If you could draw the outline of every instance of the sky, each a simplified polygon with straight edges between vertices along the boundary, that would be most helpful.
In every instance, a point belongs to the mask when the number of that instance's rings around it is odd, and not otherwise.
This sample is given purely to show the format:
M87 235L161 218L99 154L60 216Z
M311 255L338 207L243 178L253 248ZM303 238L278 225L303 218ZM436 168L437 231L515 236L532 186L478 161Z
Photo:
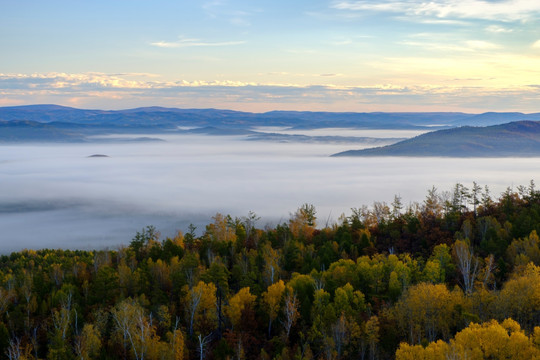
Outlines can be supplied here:
M143 106L164 106L184 108L217 108L259 112L274 110L351 111L459 111L473 113L492 111L540 112L540 1L530 0L296 0L292 1L274 0L91 0L19 0L0 2L0 106L51 103L82 108L121 109Z

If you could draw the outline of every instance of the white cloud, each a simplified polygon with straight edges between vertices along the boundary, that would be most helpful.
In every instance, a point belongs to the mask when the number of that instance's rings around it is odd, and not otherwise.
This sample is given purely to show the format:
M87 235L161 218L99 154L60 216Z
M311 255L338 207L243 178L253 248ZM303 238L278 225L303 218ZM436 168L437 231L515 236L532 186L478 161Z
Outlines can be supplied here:
M491 25L487 27L486 26L486 31L493 33L509 33L513 32L513 29L509 29L501 26L495 25Z
M534 49L540 49L540 40L537 40L537 41L533 43L531 47Z
M51 144L47 146L24 144L3 152L8 160L2 163L2 189L0 196L2 238L10 241L0 241L0 253L25 248L113 248L119 243L128 244L135 232L148 224L154 224L164 236L174 236L177 230L186 230L191 222L202 231L217 212L237 217L244 216L251 209L263 218L256 223L257 228L263 228L267 222L282 223L289 213L306 201L315 204L320 219L329 219L342 213L349 214L351 208L379 201L391 201L393 194L401 194L404 203L422 200L433 184L444 190L452 188L456 181L470 185L473 180L488 185L495 194L503 191L508 184L526 184L536 173L537 159L515 159L387 158L328 158L329 154L364 146L347 144L308 144L255 142L236 137L206 137L194 135L167 135L166 142L152 143ZM410 133L381 131L374 136L409 136ZM86 159L97 150L112 157L105 159Z
M428 49L431 51L456 52L469 52L473 50L468 47L461 45L451 43L433 42L409 41L401 41L400 44Z
M460 111L469 106L471 99L475 99L475 106L483 111L492 111L512 109L527 112L536 112L540 94L537 87L524 85L518 81L511 85L484 80L474 83L449 80L459 78L471 80L471 75L451 72L441 75L441 69L446 69L452 60L437 65L417 59L398 58L390 65L399 71L410 71L405 64L417 63L417 67L431 74L437 74L439 81L429 82L429 77L414 82L397 80L380 83L363 83L344 85L340 74L312 74L311 79L319 78L321 82L313 81L312 85L273 82L261 83L228 80L166 81L145 77L132 79L116 74L90 73L74 74L60 73L38 74L0 74L1 104L6 105L45 103L53 103L77 107L113 109L155 105L176 107L225 108L258 112L267 110L286 109L292 110L379 111L383 109L395 111ZM479 64L469 64L476 78L485 78L485 74L480 71L485 64L479 60ZM528 71L527 84L531 84L531 75ZM441 76L447 78L446 82L440 80ZM501 63L509 63L502 58Z
M410 41L410 40L399 42L405 45L419 47L433 51L454 52L464 52L483 51L496 50L501 48L501 46L497 44L485 41L477 40L470 40L462 42L451 42L435 41L426 36L427 41ZM413 38L421 38L420 34L419 34Z
M505 0L493 2L478 0L471 0L467 1L459 0L434 0L429 2L416 0L408 0L396 1L392 0L380 1L369 1L361 0L357 1L347 0L339 0L333 2L332 7L339 10L360 11L371 11L397 13L401 13L411 16L432 17L442 19L448 18L467 19L478 19L504 21L515 21L526 20L540 16L540 2L529 0Z
M492 50L498 49L502 48L498 45L490 42L478 40L470 40L465 42L466 46L474 50Z
M179 40L170 42L168 41L162 41L152 42L150 45L163 48L171 48L194 47L214 47L229 46L240 45L245 43L245 41L231 41L215 42L211 42L203 41L199 39L192 39L180 38Z
M251 26L251 22L244 18L240 17L235 17L230 19L230 23L233 25L241 27L246 27Z

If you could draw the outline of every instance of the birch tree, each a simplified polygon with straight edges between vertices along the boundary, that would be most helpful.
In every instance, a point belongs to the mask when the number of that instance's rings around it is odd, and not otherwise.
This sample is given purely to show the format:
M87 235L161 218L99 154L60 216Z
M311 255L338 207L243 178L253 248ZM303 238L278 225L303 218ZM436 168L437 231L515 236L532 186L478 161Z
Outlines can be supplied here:
M457 240L454 244L454 253L457 261L457 265L460 272L462 276L463 287L466 294L469 295L473 293L474 283L478 274L479 267L479 263L478 258L474 256L473 250L472 250L467 242L461 240Z

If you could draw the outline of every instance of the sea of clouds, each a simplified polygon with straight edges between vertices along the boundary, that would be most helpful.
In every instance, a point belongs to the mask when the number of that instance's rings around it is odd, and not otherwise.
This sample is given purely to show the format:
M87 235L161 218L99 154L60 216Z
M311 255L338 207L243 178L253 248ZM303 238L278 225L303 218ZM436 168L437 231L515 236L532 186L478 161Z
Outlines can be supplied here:
M173 236L177 230L185 232L190 223L196 224L199 234L217 212L237 217L246 216L250 210L259 215L258 227L287 221L291 213L306 202L316 206L319 223L332 223L343 213L350 215L350 209L378 201L392 202L394 195L400 195L404 204L424 199L429 188L435 186L442 191L451 189L457 181L469 187L475 181L483 186L488 184L495 198L509 186L526 185L537 175L538 158L508 159L404 158L392 157L370 158L330 158L331 154L346 150L362 148L361 144L322 144L249 141L239 136L172 135L160 136L164 142L95 142L80 144L26 144L0 145L0 254L27 248L114 248L121 244L128 245L136 231L148 225L155 225L163 236ZM418 134L380 131L355 135L356 136L406 137ZM331 135L352 133L348 130L336 130ZM303 131L308 135L321 135L319 131ZM95 154L103 154L109 157L88 157Z

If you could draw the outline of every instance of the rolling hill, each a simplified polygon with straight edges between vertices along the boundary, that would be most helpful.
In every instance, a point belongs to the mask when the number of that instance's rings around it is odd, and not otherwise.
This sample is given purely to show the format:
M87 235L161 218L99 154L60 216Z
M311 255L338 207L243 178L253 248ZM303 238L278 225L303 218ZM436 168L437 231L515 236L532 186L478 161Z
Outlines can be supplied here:
M251 140L310 142L328 142L365 141L358 138L353 139L345 137L340 138L291 136L259 132L258 127L278 127L301 130L332 128L405 130L435 130L452 128L465 125L489 125L528 120L540 120L540 114L499 113L470 114L450 112L410 113L392 113L378 112L366 113L344 112L274 111L263 113L255 113L214 109L184 109L157 107L145 107L122 110L89 110L53 105L30 105L24 106L0 107L0 142L7 142L61 142L88 141L92 135L136 134L158 134L178 132L212 135L252 135ZM446 154L443 156L461 156L466 152L465 148L450 149L440 147L452 141L445 137L439 145L416 144L416 150L393 151L394 148L372 151L402 154ZM472 144L481 145L482 141L472 139ZM472 136L475 130L471 128L467 134ZM400 149L404 146L408 150L410 145L398 145ZM375 141L372 145L383 144ZM428 150L420 149L427 146ZM364 157L369 152L363 152Z
M540 120L540 113L533 114L513 113L494 113L472 114L449 112L403 113L370 112L372 113L342 112L276 111L258 113L213 109L186 109L155 107L145 107L122 110L89 110L53 105L30 105L24 106L0 107L0 121L22 120L46 123L57 122L98 126L147 127L174 128L179 126L245 128L260 126L281 126L306 129L335 127L346 128L396 129L447 128L466 125L479 126L491 125L524 120Z
M540 122L532 121L521 121L485 127L474 127L466 126L452 129L440 130L428 133L387 146L360 150L351 150L331 155L336 156L423 156L456 157L529 157L540 156Z

